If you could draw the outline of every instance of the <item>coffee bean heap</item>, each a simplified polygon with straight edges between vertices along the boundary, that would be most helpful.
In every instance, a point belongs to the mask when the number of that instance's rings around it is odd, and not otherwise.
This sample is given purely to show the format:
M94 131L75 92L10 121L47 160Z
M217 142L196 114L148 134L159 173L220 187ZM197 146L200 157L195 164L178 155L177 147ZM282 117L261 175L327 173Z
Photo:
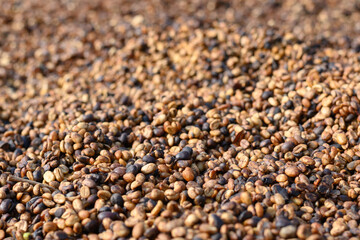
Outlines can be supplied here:
M52 1L27 0L19 2L1 1L0 23L0 239L86 239L90 240L135 239L210 239L214 240L241 239L358 239L360 235L360 55L356 37L359 17L357 2L349 1L339 7L335 1L254 1L250 4L239 5L234 1L146 1L143 5L129 1ZM308 27L318 22L313 31ZM284 17L289 22L281 24Z

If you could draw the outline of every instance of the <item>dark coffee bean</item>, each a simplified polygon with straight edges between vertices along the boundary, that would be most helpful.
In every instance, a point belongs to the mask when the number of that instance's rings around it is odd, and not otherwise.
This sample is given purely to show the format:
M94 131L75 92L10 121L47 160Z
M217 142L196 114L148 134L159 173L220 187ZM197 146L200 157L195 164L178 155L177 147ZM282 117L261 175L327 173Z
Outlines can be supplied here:
M345 121L348 122L354 121L353 120L357 117L353 114L350 114L346 116Z
M276 228L280 228L290 225L291 223L289 219L285 217L280 215L281 216L278 216L275 220L275 224Z
M252 217L253 216L251 212L249 211L245 211L243 212L242 212L238 218L239 222L242 222Z
M330 190L328 185L324 184L320 184L322 185L319 185L318 189L318 193L321 194L325 195L325 194L329 193Z
M26 204L26 210L30 210L32 205L37 201L42 201L41 197L33 197L35 198L31 198L30 201L29 200Z
M281 147L281 152L284 153L291 151L292 151L295 146L296 145L292 142L290 141L286 141L288 142L283 143Z
M263 177L262 180L265 185L269 185L274 183L275 182L275 178L274 177L270 175L267 175Z
M131 165L126 168L126 173L131 173L135 175L138 173L139 169L134 165Z
M197 236L192 239L194 240L205 240L200 237Z
M147 163L156 163L156 159L153 157L149 155L145 155L143 158L143 161Z
M220 217L215 214L210 214L209 219L209 223L213 225L217 228L220 229L221 227L224 223L221 219Z
M204 196L200 195L198 196L196 196L194 200L194 202L197 206L198 205L202 206L205 202L205 200L206 200Z
M96 220L90 220L89 222L85 224L84 228L87 233L97 233L99 228L99 222Z
M264 91L261 97L262 97L262 99L266 100L271 97L273 96L273 92L271 91Z
M177 160L189 160L191 156L190 152L188 151L182 151L178 153L175 157Z
M113 220L117 220L119 217L120 216L116 213L112 212L102 212L98 214L98 218L100 222L101 221L105 218L109 218Z
M268 146L270 143L271 145L271 140L270 139L266 139L262 141L261 141L259 146L260 148Z
M41 216L40 215L36 215L32 221L31 224L35 224L41 221Z
M88 156L84 156L82 155L77 157L76 156L76 160L82 163L87 164L88 164L90 159Z
M351 200L348 196L344 195L339 195L339 197L338 197L340 201L344 202L348 201L352 201Z
M190 155L190 157L193 153L193 149L191 147L187 146L183 148L182 151L185 151L189 153Z
M111 203L114 205L116 204L122 207L124 203L124 201L121 195L122 194L116 193L112 195L110 199Z
M317 135L320 136L324 129L324 127L322 126L320 126L316 128L312 131Z
M153 131L153 132L156 137L160 137L165 134L165 132L163 128L164 127L157 127L159 128L155 128Z
M305 193L305 199L310 200L308 201L314 202L318 199L317 195L313 193Z
M211 236L211 240L220 240L222 237L221 233L217 233Z
M228 181L223 177L220 177L219 181L217 182L221 185L223 185L227 184Z
M69 239L68 235L63 231L57 231L53 233L54 240L65 240Z
M60 218L65 211L65 208L58 208L55 212L54 216L55 214L55 217Z
M93 114L85 114L87 115L83 115L83 121L88 122L94 121L95 119Z
M148 238L154 238L158 233L158 229L156 227L152 227L147 229L146 229L144 233L144 236Z
M0 204L0 214L4 214L5 213L10 212L11 208L12 208L13 202L11 199L4 199Z
M322 182L327 185L330 186L334 183L334 178L330 175L324 175L326 176L322 177Z
M8 142L0 141L0 148L6 151L9 150L10 146L10 144Z
M37 229L36 230L32 235L34 238L35 239L43 240L42 239L44 238L43 231L43 227L41 227Z
M127 140L128 138L128 134L126 133L122 133L119 139L120 141L121 142L125 144L129 142Z
M87 202L88 203L91 205L95 204L95 203L98 198L99 197L95 194L93 194L88 197Z
M45 203L40 202L42 203L40 203L35 206L35 204L34 205L35 207L33 208L32 213L34 214L38 214L40 213L47 208L44 204Z
M105 206L99 209L99 213L102 212L111 212L111 208L107 206Z

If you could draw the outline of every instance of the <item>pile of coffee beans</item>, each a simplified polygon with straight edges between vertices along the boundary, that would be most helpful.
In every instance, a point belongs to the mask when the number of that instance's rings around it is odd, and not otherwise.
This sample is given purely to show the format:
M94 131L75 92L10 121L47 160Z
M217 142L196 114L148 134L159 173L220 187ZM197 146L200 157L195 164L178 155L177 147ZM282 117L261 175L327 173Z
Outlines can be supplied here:
M196 239L229 240L242 239L358 239L360 232L360 48L358 36L360 32L360 3L356 1L262 0L250 1L191 0L165 1L114 1L110 0L58 1L0 1L0 239L38 240L43 239L85 239L89 240L136 239Z

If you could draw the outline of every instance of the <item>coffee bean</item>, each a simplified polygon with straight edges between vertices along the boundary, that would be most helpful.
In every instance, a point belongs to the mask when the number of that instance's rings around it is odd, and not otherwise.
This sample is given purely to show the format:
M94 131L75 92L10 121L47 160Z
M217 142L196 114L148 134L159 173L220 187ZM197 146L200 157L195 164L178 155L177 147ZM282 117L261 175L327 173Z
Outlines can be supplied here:
M189 160L191 156L191 155L190 151L183 151L185 150L182 151L177 154L176 154L175 158L178 160Z
M11 208L12 208L13 202L11 199L3 199L5 200L1 201L0 206L0 213L2 214L10 212Z
M110 199L111 203L115 205L116 204L120 205L118 206L123 206L124 202L123 198L122 197L119 193L116 193L112 195Z

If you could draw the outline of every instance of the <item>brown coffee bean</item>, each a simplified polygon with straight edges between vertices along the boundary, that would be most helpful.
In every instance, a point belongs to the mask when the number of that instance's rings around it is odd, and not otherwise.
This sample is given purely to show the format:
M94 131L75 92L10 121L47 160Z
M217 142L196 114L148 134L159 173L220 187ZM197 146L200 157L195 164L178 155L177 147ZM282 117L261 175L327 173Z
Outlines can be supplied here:
M50 182L55 180L56 179L54 174L50 171L48 171L44 173L44 179L47 183L51 183Z
M187 181L193 181L195 177L195 176L192 169L190 167L186 167L182 174L183 178Z
M65 196L60 193L56 194L53 196L53 198L54 202L60 204L66 203L65 202L66 199Z
M303 224L299 226L297 230L297 234L296 232L298 238L302 239L306 239L306 238L310 237L311 233L311 229L310 225L304 224Z
M43 228L44 232L48 233L46 232L56 231L57 229L57 225L55 223L51 222L46 222L43 226Z
M132 236L135 238L141 238L139 237L143 236L145 230L144 223L140 222L136 224L133 228L132 232Z
M299 169L295 166L291 165L293 166L289 166L285 168L285 174L289 177L295 177L299 175L300 173Z
M344 132L335 132L333 135L333 140L337 143L341 145L345 145L347 142L347 138Z
M107 200L109 200L111 196L111 193L108 191L104 190L100 190L99 192L98 190L97 196L102 199Z

